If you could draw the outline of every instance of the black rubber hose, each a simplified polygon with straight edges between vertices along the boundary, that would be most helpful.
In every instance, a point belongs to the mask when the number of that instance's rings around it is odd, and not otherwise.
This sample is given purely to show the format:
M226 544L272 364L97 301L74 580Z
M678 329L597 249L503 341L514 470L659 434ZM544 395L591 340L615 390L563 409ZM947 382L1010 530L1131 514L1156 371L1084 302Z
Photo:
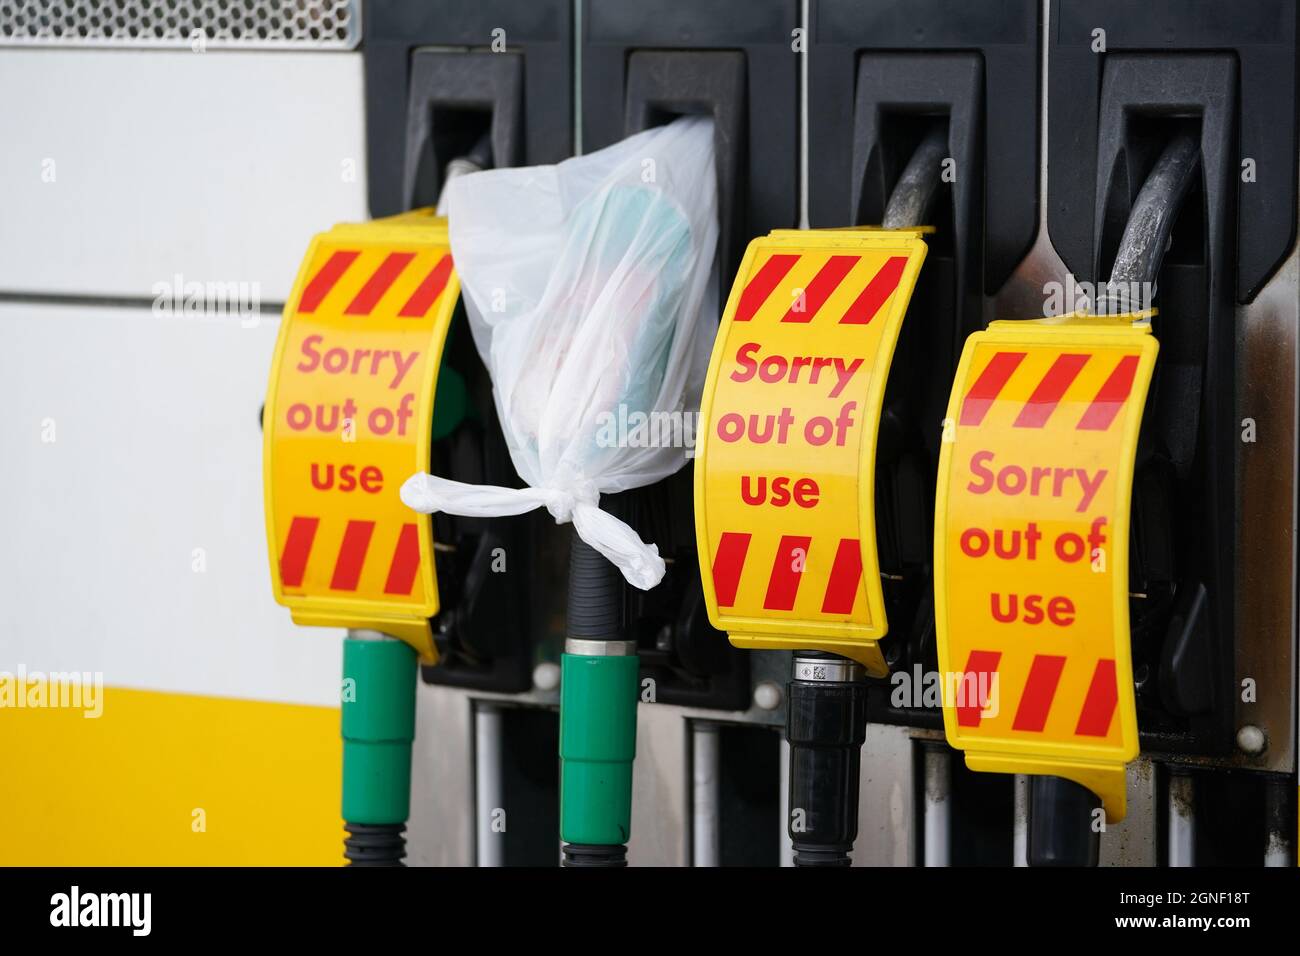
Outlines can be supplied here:
M622 640L622 593L623 579L619 569L579 537L576 530L572 533L568 593L568 615L567 636L572 638L602 640Z
M493 155L491 133L487 132L482 135L466 156L468 160L483 170L491 169L493 165Z
M796 866L848 866L858 827L860 758L866 730L867 692L865 680L838 682L791 679L788 691L787 736L790 746L790 782L788 831L793 845ZM808 652L799 652L799 658L809 657ZM838 660L832 655L824 655L828 661Z
M1190 133L1182 133L1170 140L1145 181L1133 205L1121 239L1107 288L1109 299L1102 311L1107 314L1121 314L1143 305L1129 293L1134 288L1153 288L1169 244L1172 228L1198 168L1200 158L1199 143Z
M402 867L405 847L404 824L358 824L345 822L345 855L349 866L370 867Z
M922 225L941 181L942 163L947 153L947 129L935 124L917 146L890 194L882 220L882 227L886 229L899 229L912 228Z

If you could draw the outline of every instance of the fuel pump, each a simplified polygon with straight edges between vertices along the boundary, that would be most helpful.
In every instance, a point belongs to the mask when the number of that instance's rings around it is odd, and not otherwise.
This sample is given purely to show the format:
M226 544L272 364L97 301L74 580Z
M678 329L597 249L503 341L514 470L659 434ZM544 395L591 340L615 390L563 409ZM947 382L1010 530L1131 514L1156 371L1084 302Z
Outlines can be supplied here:
M1293 360L1298 308L1288 279L1296 250L1296 5L1273 0L1247 6L1178 0L1160 6L1054 0L1048 37L1046 220L1053 248L1084 293L1114 274L1140 191L1167 145L1185 134L1197 142L1197 166L1157 267L1151 323L1161 348L1142 422L1133 484L1130 592L1131 647L1141 747L1151 772L1130 773L1130 788L1160 835L1144 852L1149 863L1249 863L1260 859L1255 822L1270 780L1294 773L1295 634L1295 417ZM1105 22L1110 33L1104 57L1088 49L1089 30ZM1221 812L1241 802L1247 812Z
M411 514L396 495L402 477L429 461L433 433L450 429L461 405L454 401L440 402L441 424L435 425L434 400L443 344L458 292L444 221L423 210L362 225L340 225L312 240L287 304L275 352L264 415L264 484L268 543L274 596L299 624L347 628L341 693L343 745L343 813L347 830L346 857L357 865L400 864L408 809L417 659L432 665L438 658L431 621L440 611L431 521Z
M561 835L564 867L626 867L626 845L631 833L632 763L635 756L638 679L637 642L624 636L623 579L617 568L574 533L570 555L567 635L561 673Z
M416 794L427 814L411 831L424 856L486 866L542 863L553 858L547 835L556 828L558 768L533 753L554 747L559 725L553 708L562 644L563 599L556 597L554 557L565 550L568 538L541 515L466 516L437 513L431 518L441 605L432 625L439 663L420 667L419 732L428 738L416 754ZM560 162L573 153L573 5L567 0L500 0L468 4L459 0L385 0L366 9L365 40L360 51L365 77L368 199L374 216L439 203L448 183L461 173ZM434 435L430 458L420 469L466 483L510 486L519 482L494 404L492 381L475 344L462 297L453 315L441 358L435 402L440 414L455 404L462 414ZM442 785L443 779L472 780L468 787Z
M495 403L523 488L471 484L417 472L402 487L402 499L414 510L478 517L522 514L544 506L558 523L573 523L566 650L561 665L561 830L566 865L623 866L631 821L631 765L635 751L637 671L636 642L623 633L622 580L644 591L658 585L665 573L665 559L618 516L617 493L655 483L676 472L686 460L681 451L618 435L619 418L662 416L689 406L688 383L702 375L707 329L698 318L717 239L712 123L687 117L554 167L498 171L453 182L447 201L475 341L492 377ZM666 174L646 179L647 165Z
M808 210L812 226L825 228L882 222L893 192L918 145L937 128L947 132L937 189L924 222L932 226L925 265L895 351L879 424L875 503L881 582L891 629L880 644L891 674L867 683L867 715L875 779L901 779L898 795L918 834L905 848L918 865L992 864L1009 858L1011 787L1002 781L965 772L953 750L943 742L933 601L933 503L944 413L962 342L985 325L989 302L1033 243L1038 226L1040 41L1043 4L1037 0L1005 0L981 5L973 16L956 18L944 0L821 0L809 7L808 106L809 171ZM866 860L897 852L898 839L889 828L876 828L856 854Z
M998 322L967 340L950 399L940 466L935 538L937 622L941 670L957 678L944 694L945 733L973 769L1032 774L1027 847L1030 866L1097 865L1102 822L1122 819L1125 812L1125 766L1139 748L1130 630L1130 507L1139 501L1133 475L1141 467L1139 430L1157 353L1152 310L1140 292L1152 289L1177 213L1198 166L1198 143L1184 133L1171 137L1137 195L1120 244L1106 296L1089 313L1036 321Z
M715 346L703 403L696 494L697 536L710 618L739 647L794 650L788 693L787 736L790 745L789 832L799 866L847 866L857 831L860 750L865 738L868 675L882 678L889 671L879 645L888 628L880 570L875 508L881 410L896 342L926 250L919 225L935 193L946 146L946 131L936 127L923 136L890 197L882 229L779 231L751 243L732 291ZM857 514L858 538L842 535L850 516Z

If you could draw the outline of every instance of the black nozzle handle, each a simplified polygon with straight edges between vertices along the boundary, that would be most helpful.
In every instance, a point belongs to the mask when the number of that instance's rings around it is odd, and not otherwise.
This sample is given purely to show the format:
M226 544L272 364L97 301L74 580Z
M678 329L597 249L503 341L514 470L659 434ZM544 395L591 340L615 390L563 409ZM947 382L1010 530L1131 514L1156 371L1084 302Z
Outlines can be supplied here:
M839 656L817 652L796 652L788 694L787 733L790 749L789 816L787 824L797 866L848 866L858 827L859 783L861 748L865 739L867 691L863 666Z
M1095 825L1097 811L1101 806L1101 800L1091 790L1065 778L1050 776L1032 776L1031 782L1028 823L1028 865L1039 867L1094 867L1098 865L1100 844L1100 831Z

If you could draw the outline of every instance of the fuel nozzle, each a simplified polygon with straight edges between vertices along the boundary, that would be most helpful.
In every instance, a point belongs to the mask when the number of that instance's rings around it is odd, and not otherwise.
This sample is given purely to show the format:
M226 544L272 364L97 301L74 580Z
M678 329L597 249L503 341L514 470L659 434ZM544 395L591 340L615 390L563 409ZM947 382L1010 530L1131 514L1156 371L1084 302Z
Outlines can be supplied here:
M342 811L346 829L345 854L351 866L401 866L405 850L404 829L409 814L412 743L414 737L417 655L410 646L375 630L351 630L344 642L342 713L343 760Z
M856 661L824 651L795 651L788 694L787 737L790 747L789 829L796 866L849 866L858 826L860 760L867 719L866 669ZM912 229L924 221L939 184L939 172L947 147L946 130L936 124L923 136L891 193L882 224L886 229Z
M617 568L574 533L571 545L567 637L562 663L560 717L561 797L561 835L564 867L626 867L626 844L630 835L633 760L635 756L638 662L636 641L623 639L623 579Z
M1028 827L1028 865L1035 867L1094 867L1099 864L1100 830L1094 825L1096 812L1103 806L1100 798L1086 787L1065 778L1053 776L1033 776L1031 780Z
M796 651L788 690L787 735L790 747L789 835L792 841L796 866L850 866L850 853L857 835L861 748L864 743L867 711L866 669L856 662L827 652Z

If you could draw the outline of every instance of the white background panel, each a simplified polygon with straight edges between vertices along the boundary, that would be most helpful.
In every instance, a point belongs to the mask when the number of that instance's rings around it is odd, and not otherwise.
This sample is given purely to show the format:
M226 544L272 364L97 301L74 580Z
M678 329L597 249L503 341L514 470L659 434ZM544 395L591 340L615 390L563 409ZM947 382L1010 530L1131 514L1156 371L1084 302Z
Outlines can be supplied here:
M53 49L0 51L0 256L0 292L148 296L153 284L181 273L186 280L259 282L263 302L286 298L308 235L335 222L366 219L362 62L360 54ZM54 181L45 182L46 160L53 160Z
M279 318L265 315L255 328L242 328L239 320L158 317L146 308L117 308L0 303L0 448L4 448L0 487L5 515L0 561L0 670L102 671L108 685L305 703L337 704L342 631L297 627L271 597L261 489L261 436L258 419ZM203 548L207 570L195 572L193 553ZM45 442L52 421L55 441Z

